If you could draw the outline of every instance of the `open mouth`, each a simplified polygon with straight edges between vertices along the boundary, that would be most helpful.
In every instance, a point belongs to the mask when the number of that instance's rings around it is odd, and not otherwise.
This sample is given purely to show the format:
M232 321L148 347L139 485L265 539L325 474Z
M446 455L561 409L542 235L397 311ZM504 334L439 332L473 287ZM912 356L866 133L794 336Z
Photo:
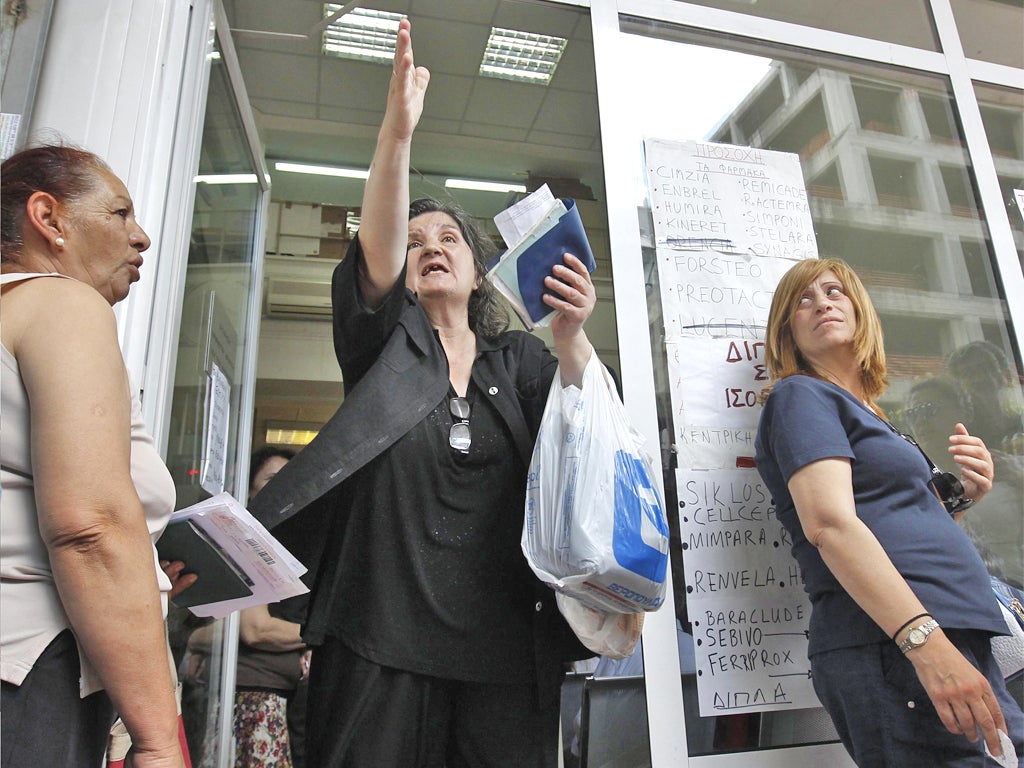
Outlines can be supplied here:
M449 271L442 264L434 262L425 266L421 272L421 276L426 276L432 273L446 273Z

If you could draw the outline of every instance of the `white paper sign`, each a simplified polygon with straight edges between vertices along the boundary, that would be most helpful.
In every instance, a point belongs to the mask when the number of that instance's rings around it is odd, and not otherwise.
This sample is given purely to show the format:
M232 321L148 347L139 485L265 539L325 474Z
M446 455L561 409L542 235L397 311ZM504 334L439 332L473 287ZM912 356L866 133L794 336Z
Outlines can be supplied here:
M213 496L224 491L230 407L230 384L216 363L212 363L207 383L206 404L206 432L204 436L204 449L201 467L200 486Z
M785 528L776 518L770 495L757 473L744 469L707 471L678 470L676 474L688 612L694 624L701 715L721 714L725 711L816 706L817 701L809 685L806 633L810 610L796 563L790 554L791 540Z
M695 638L699 709L702 716L820 706L810 682L810 668L806 653L806 631L810 609L805 599L776 597L769 602L756 597L716 598L690 599L688 606Z
M763 341L728 338L695 338L665 344L671 359L686 359L686 364L678 366L678 374L671 379L673 403L679 403L684 422L701 424L716 423L724 427L756 429L760 408L759 399L761 391L769 382L763 361Z
M736 146L651 139L645 145L666 341L674 442L678 459L677 484L688 614L693 620L698 669L698 690L701 715L818 706L810 681L806 632L810 609L784 527L775 519L773 504L754 467L754 443L760 411L760 394L769 382L764 363L764 338L771 303L778 280L796 261L817 256L813 224L798 157L791 154Z
M657 245L674 250L712 251L758 257L772 257L795 261L817 256L817 252L809 206L799 161L795 155L754 148L689 141L684 142L650 139L645 143L649 182L654 202L654 220Z

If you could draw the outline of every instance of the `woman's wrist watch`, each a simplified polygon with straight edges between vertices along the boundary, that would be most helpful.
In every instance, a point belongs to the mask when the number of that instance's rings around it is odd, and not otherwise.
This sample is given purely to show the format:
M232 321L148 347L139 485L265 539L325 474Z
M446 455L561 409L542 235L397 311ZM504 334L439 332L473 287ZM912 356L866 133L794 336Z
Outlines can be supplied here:
M899 650L905 654L912 650L923 646L926 642L930 634L940 627L935 619L930 619L922 623L911 628L906 635L904 639L899 645Z

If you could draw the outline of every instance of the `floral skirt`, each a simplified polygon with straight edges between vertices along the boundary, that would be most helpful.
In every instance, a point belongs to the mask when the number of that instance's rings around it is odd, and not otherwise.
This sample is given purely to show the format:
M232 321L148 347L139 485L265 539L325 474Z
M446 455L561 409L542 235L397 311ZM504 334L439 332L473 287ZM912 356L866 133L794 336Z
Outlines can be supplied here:
M286 716L286 697L275 693L262 691L237 691L235 699L234 728L235 746L235 768L292 768L292 763Z

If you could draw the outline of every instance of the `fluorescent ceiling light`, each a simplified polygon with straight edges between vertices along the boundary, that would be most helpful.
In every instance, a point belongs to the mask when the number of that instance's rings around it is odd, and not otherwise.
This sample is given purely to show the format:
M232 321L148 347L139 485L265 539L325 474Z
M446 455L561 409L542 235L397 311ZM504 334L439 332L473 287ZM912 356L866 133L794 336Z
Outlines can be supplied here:
M480 75L498 78L547 84L551 79L568 41L564 38L495 27L492 27L479 70Z
M254 184L258 182L256 174L249 173L247 174L204 174L198 175L193 179L197 183L202 183L219 185L238 184Z
M354 169L304 164L280 161L276 161L274 166L277 171L290 172L358 179L367 179L369 175L369 170Z
M376 61L393 61L399 24L404 15L396 13L361 8L357 8L330 23L323 31L322 54L354 59ZM324 3L324 19L328 18L341 9L342 5L338 3Z
M309 444L318 434L318 430L312 429L288 429L270 428L266 430L265 442L272 445L281 445L304 446Z
M505 182L492 182L452 178L445 180L445 187L452 188L478 191L499 192L516 192L525 193L526 189L525 185Z

